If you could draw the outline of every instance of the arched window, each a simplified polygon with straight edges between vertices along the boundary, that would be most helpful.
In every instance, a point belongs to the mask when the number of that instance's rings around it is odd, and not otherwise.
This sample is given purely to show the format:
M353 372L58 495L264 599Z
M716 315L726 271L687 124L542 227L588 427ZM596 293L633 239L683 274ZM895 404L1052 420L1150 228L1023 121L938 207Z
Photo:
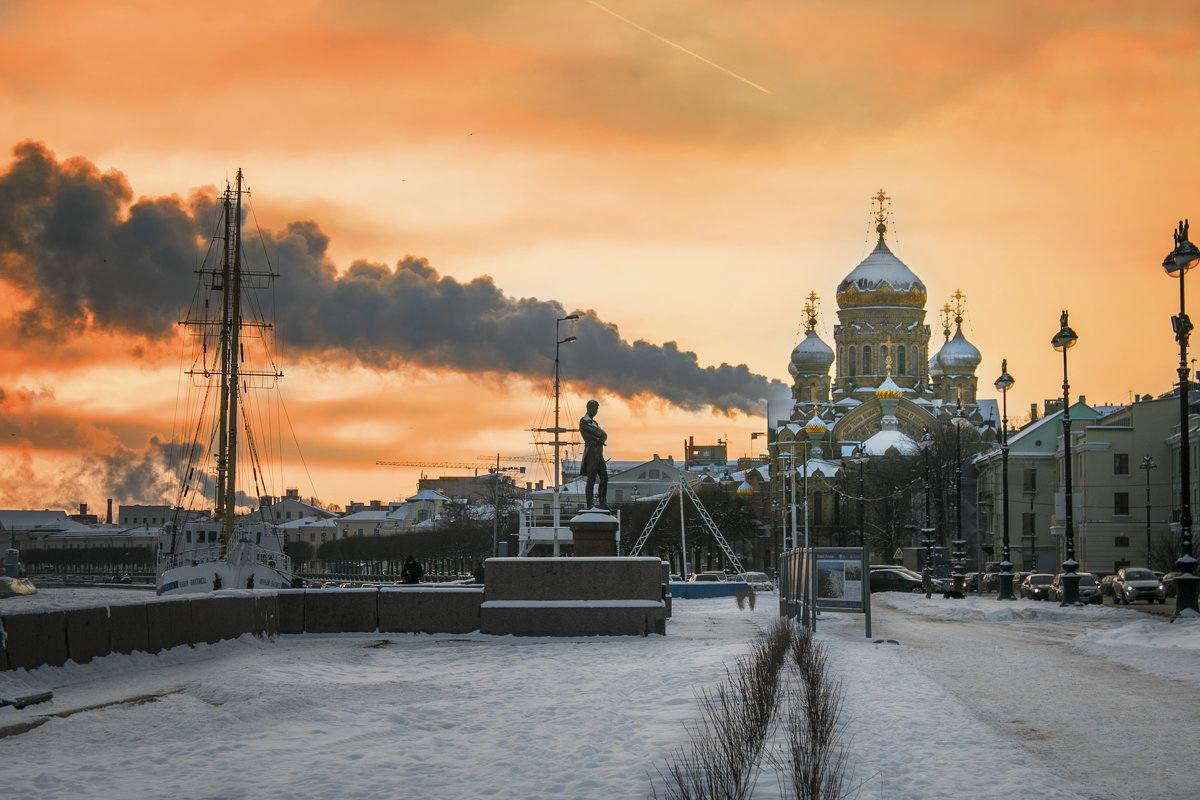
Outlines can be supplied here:
M863 375L872 375L871 346L863 346L862 365L862 371Z
M906 352L904 346L899 346L897 349L897 374L902 375L906 375Z
M856 374L856 352L855 348L851 347L848 352L848 376L853 378Z

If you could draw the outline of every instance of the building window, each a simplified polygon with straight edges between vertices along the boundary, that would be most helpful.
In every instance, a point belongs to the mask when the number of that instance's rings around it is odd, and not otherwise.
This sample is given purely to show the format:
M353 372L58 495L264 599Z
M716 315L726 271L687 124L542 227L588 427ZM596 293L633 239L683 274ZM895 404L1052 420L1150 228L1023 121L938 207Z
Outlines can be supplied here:
M1025 492L1032 493L1037 491L1036 468L1028 468L1023 470L1023 491Z
M1129 494L1126 492L1116 492L1114 495L1114 501L1113 512L1115 516L1129 516L1130 512L1129 507Z
M821 492L815 492L813 496L813 522L818 525L822 523L823 509L823 496Z
M1121 547L1125 548L1129 547L1130 541L1129 536L1116 536L1114 542L1115 547Z
M848 352L848 375L853 378L856 374L856 352L855 348L851 347Z
M1129 475L1129 458L1127 453L1114 453L1114 475Z
M1025 511L1022 515L1022 537L1031 537L1035 535L1036 514Z
M872 355L870 346L863 346L862 363L862 375L872 375Z
M906 352L904 346L897 347L897 374L902 375L906 375L906 361L905 356Z

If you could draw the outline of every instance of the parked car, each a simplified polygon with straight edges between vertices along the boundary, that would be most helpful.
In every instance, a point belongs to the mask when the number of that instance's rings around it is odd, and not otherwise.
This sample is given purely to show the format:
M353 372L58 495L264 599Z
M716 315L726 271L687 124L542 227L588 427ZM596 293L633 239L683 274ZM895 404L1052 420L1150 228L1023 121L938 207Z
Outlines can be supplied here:
M688 576L688 582L719 582L727 581L726 573L719 571L705 571L707 572L693 573Z
M1054 579L1053 575L1046 573L1030 573L1022 582L1019 588L1019 596L1024 599L1047 600L1049 596L1050 586Z
M740 573L736 578L747 583L750 589L757 591L771 591L775 588L773 583L767 575L762 572L751 571Z
M1078 592L1079 602L1085 604L1095 604L1102 603L1099 584L1094 575L1090 573L1076 573L1079 579ZM1058 573L1054 577L1048 591L1048 600L1055 602L1062 602L1064 588L1062 581L1064 573Z
M1166 603L1166 592L1161 580L1149 569L1141 567L1125 567L1118 570L1112 582L1115 603L1129 603L1139 600L1145 600L1150 603L1157 602L1161 604Z
M891 569L874 569L869 571L870 589L871 593L880 592L895 591L915 593L924 593L921 577L915 573L904 568L895 568Z

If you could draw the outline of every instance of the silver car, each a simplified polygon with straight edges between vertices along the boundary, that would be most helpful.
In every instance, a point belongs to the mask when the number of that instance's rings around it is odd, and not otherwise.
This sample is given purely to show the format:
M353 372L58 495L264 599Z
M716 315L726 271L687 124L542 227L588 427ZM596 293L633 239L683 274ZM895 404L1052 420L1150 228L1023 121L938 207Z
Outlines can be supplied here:
M1165 605L1166 597L1166 592L1159 577L1147 568L1133 567L1126 567L1118 570L1112 581L1112 586L1115 603L1128 603L1138 600L1145 600L1151 603L1157 602Z

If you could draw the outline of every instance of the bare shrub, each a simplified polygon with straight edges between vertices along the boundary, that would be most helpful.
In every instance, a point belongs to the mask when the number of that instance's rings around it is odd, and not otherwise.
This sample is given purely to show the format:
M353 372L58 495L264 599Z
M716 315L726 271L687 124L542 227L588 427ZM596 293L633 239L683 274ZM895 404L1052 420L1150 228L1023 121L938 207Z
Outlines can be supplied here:
M788 655L794 625L785 620L778 620L765 635L752 643L750 654L727 671L725 680L714 689L699 691L697 700L701 713L700 722L688 728L688 742L677 750L665 768L658 770L663 796L669 800L743 800L751 795L757 779L762 752L770 734L778 700L779 675ZM660 796L656 787L652 796Z
M791 780L792 796L801 800L840 800L847 796L845 786L847 755L842 743L845 727L842 719L843 699L841 683L828 674L826 653L821 645L813 642L811 631L802 628L792 639L791 653L796 666L799 685L795 687L789 699L783 761Z

